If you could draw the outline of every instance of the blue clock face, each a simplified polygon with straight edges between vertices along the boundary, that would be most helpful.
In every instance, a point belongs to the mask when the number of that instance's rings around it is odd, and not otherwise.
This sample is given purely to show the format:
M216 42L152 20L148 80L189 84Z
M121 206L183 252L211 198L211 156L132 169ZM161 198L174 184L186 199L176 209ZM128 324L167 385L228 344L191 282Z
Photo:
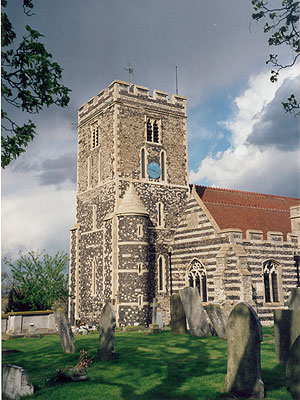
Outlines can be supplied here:
M159 179L159 178L161 174L161 169L158 163L154 162L150 162L147 167L147 171L150 178L155 179Z

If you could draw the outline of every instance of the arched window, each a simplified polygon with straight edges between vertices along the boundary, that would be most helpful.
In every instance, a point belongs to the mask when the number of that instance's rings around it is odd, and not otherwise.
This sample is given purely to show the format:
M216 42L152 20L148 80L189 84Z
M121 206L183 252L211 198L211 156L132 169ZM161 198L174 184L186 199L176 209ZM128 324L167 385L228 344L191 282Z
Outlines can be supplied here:
M149 117L147 117L146 122L146 140L147 142L156 143L160 143L161 127L161 121L160 119L156 119Z
M163 205L160 201L157 205L157 210L158 216L157 223L158 227L163 227L164 223L164 212Z
M196 260L192 260L191 266L188 271L188 280L189 286L193 287L197 287L202 301L207 303L207 282L206 271L203 265L200 261Z
M88 187L90 187L92 183L92 163L91 156L89 156L87 162L88 160L88 164L87 169L88 169L87 174L88 175L87 178Z
M164 181L165 181L166 177L166 168L165 161L166 159L165 152L166 151L162 150L160 156L161 175L161 180Z
M146 178L146 152L144 148L142 148L141 151L141 178L144 179Z
M95 205L93 205L92 212L92 230L96 230L97 228L97 219L96 221L97 215L97 206Z
M153 125L153 142L155 143L159 143L159 129L158 124L156 120L154 120Z
M148 142L152 142L153 138L152 140L153 137L152 136L152 124L150 118L148 118L147 123L147 140Z
M278 270L279 265L276 261L272 260L267 260L263 265L264 290L265 294L265 302L268 303L279 302L279 281Z
M102 179L102 158L101 153L99 150L98 163L98 183L100 183Z
M91 291L93 296L97 295L96 294L96 262L95 258L92 262L92 280Z
M166 290L166 285L165 266L165 259L161 254L158 259L158 292L165 292Z

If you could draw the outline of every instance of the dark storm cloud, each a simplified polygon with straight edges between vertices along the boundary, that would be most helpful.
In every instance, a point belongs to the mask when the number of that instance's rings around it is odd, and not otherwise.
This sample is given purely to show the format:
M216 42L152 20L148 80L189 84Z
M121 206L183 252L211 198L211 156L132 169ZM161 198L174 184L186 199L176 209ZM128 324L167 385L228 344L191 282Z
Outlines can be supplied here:
M47 159L43 161L40 167L41 172L39 175L39 181L42 186L51 185L59 185L63 183L68 180L75 184L76 182L76 153L67 153L62 155L55 159Z
M64 183L69 181L74 184L76 183L76 152L63 154L53 159L46 159L41 162L36 162L30 163L28 159L19 162L14 166L13 171L26 173L35 172L38 179L40 185L43 186L53 185L59 187Z
M290 113L286 113L283 108L281 102L285 101L293 92L299 99L298 78L293 79L286 79L280 88L276 93L275 97L272 102L267 105L263 111L260 120L253 127L252 133L248 136L247 143L258 146L261 150L272 146L282 151L293 151L299 147L299 118Z

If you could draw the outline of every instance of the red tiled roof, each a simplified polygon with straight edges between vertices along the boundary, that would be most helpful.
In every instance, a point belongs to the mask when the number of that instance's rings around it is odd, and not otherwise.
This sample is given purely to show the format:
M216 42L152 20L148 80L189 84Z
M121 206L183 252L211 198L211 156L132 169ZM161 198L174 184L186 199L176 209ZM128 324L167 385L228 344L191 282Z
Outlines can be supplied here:
M216 222L221 229L230 228L240 228L243 232L243 236L246 237L246 230L250 229L263 231L265 240L268 231L273 231L282 232L285 240L287 233L291 232L290 215L290 206L300 205L300 199L296 198L265 194L208 187L195 185L196 192L202 200Z

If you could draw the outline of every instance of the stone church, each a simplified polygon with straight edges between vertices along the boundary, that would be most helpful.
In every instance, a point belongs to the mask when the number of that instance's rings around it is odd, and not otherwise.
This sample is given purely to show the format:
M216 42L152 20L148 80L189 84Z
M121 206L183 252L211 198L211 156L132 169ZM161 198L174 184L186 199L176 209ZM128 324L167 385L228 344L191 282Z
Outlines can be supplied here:
M104 303L108 301L115 307L117 326L146 325L151 322L151 303L156 296L165 323L169 323L169 296L187 285L198 287L202 302L222 304L229 310L239 301L245 301L255 308L263 324L267 325L272 319L272 308L285 306L292 287L299 285L300 199L201 186L189 185L186 118L186 99L178 94L169 99L167 93L157 90L150 96L148 88L119 81L115 81L78 109L78 124L77 198L76 223L70 233L70 291L69 316L72 322L78 321L97 322Z

